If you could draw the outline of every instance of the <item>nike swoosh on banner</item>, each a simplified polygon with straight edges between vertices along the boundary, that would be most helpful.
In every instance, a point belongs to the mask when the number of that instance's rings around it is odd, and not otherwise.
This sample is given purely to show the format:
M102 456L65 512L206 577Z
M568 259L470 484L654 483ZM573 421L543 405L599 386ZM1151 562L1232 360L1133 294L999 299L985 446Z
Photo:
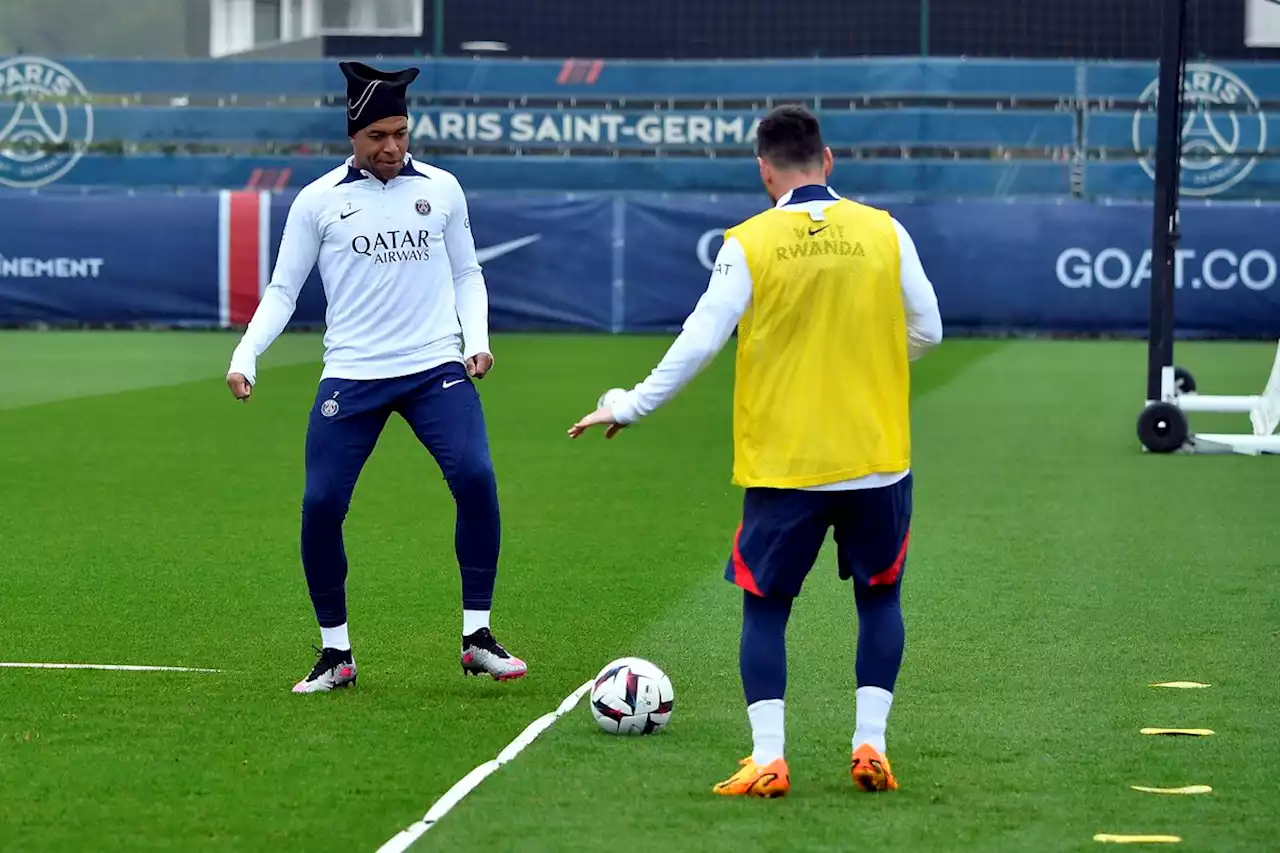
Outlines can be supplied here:
M480 249L476 251L477 262L482 264L517 250L540 240L541 234L535 234Z

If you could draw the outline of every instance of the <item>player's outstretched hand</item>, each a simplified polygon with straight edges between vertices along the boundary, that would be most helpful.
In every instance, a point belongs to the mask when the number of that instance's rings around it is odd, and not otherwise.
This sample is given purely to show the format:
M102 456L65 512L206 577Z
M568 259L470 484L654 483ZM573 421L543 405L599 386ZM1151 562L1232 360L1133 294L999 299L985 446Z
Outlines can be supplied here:
M625 426L617 423L610 407L602 406L595 411L583 417L568 430L568 434L571 439L575 439L592 427L601 425L606 426L605 439L611 439Z
M466 366L468 375L477 379L482 379L492 368L494 360L491 354L487 353L479 353L466 359Z
M252 392L251 386L247 379L243 374L237 373L229 373L226 380L229 388L236 399L247 402Z

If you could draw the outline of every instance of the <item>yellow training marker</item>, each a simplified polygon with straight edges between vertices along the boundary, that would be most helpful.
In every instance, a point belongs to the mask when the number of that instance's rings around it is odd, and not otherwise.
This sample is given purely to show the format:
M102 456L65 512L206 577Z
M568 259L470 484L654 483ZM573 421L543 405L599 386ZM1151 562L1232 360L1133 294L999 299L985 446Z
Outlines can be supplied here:
M1094 835L1094 840L1099 842L1122 843L1178 843L1182 840L1179 836L1165 835L1119 835L1102 833Z
M1207 688L1211 686L1210 684L1191 681L1173 681L1169 682L1151 683L1148 687L1159 688L1190 689L1196 689Z
M1157 728L1147 727L1140 730L1143 735L1149 735L1193 736L1194 737L1214 735L1214 731L1209 729L1177 728Z
M1132 785L1131 788L1136 791L1158 794L1181 795L1187 795L1204 794L1212 792L1212 788L1207 785L1193 785L1181 787L1169 788L1160 788Z

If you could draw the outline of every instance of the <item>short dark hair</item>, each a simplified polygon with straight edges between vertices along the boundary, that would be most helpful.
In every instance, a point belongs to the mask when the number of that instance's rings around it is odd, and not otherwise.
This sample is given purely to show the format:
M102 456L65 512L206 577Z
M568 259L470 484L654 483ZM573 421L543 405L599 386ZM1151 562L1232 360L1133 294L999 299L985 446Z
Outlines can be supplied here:
M779 168L799 168L817 165L822 162L825 148L818 119L803 105L782 105L772 110L761 122L757 130L756 151L758 156Z

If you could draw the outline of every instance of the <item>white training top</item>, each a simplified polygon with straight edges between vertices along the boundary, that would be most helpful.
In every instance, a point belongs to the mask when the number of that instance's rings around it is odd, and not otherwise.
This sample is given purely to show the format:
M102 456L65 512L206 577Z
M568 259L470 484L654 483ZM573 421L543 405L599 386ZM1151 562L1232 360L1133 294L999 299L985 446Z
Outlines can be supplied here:
M708 287L683 326L683 330L659 364L647 378L614 404L612 412L616 421L625 424L634 423L670 400L711 362L731 336L752 298L753 283L743 248L735 237L724 242L717 256ZM906 319L909 358L914 361L942 340L942 324L935 291L923 268L913 241L904 227L894 219L900 248L901 282ZM814 491L839 490L885 486L903 479L908 471L889 474L877 474L809 489ZM779 199L777 205L808 213L821 212L841 198L828 188L828 198L790 204L792 192Z
M273 275L244 335L232 356L229 372L242 374L253 384L257 359L281 333L295 310L298 294L317 262L327 301L323 378L366 380L408 375L489 351L487 291L471 233L465 193L452 173L406 158L401 173L384 184L370 173L353 167L353 158L302 189L290 207Z

